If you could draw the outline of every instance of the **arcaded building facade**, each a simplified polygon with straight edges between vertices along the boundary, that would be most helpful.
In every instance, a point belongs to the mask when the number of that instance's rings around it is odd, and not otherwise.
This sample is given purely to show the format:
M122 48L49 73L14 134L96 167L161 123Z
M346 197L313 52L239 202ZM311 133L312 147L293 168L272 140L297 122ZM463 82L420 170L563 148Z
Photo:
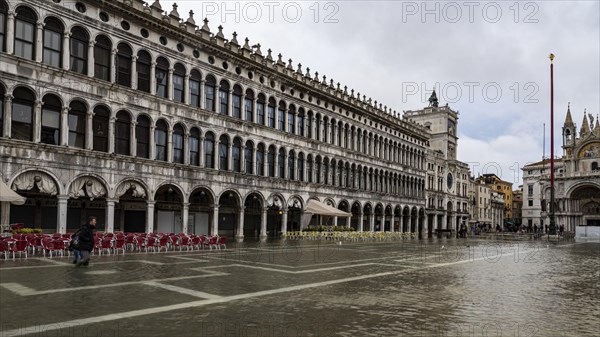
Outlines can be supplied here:
M352 213L350 220L334 219L338 226L352 226L361 231L427 231L425 211L426 158L430 135L426 128L410 121L374 100L299 65L262 51L260 45L238 40L235 33L227 40L220 27L212 32L206 20L200 28L191 14L183 19L175 8L166 12L157 0L150 4L140 0L117 0L66 2L58 0L0 0L0 171L6 184L28 199L24 206L4 206L1 211L12 223L19 222L48 231L71 232L89 215L97 216L100 231L179 232L228 235L239 238L276 236L299 228L301 212L310 198Z

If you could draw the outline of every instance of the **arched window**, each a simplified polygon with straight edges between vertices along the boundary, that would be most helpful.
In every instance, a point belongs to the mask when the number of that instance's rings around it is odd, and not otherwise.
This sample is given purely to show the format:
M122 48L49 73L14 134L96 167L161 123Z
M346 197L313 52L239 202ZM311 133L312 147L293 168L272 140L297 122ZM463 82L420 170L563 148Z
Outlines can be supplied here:
M294 105L290 105L287 117L288 128L287 131L292 134L296 134L296 130L295 119L296 109Z
M600 170L599 169L598 162L592 162L591 166L591 170L594 171Z
M61 67L62 39L64 28L61 22L57 19L53 17L49 17L44 20L43 41L43 63L49 65L57 67Z
M232 150L232 157L233 171L236 172L241 172L241 141L237 138L235 138L233 143Z
M16 56L32 60L34 59L35 51L36 29L37 16L35 14L30 8L23 6L19 6L16 11L15 23L14 52Z
M227 170L229 169L228 164L228 158L229 160L228 152L229 144L229 140L227 136L224 135L220 137L219 142L219 169L222 170Z
M200 144L200 134L198 129L193 127L190 131L189 142L188 140L189 147L190 165L197 166L199 166L200 162L199 158L200 150L199 146Z
M6 24L7 10L7 6L4 0L0 0L0 52L2 52L6 51L5 47L6 43L5 44L6 36L5 38L6 30ZM0 133L1 135L1 130Z
M242 94L243 94L242 90L240 86L236 84L234 87L232 95L232 116L236 118L241 118L241 108Z
M286 178L285 177L285 149L283 148L281 148L278 153L278 177L282 179Z
M307 113L306 120L306 137L310 139L313 139L314 135L314 122L313 113L312 111L308 111Z
M219 113L223 115L227 115L228 113L229 95L229 91L230 87L228 82L224 80L221 80L219 88Z
M273 128L275 128L275 115L276 103L274 98L270 97L267 109L267 126Z
M253 161L253 148L254 150L253 144L251 141L247 141L245 147L244 151L245 169L245 173L250 174L252 174L254 164Z
M327 185L328 184L330 183L329 174L330 173L329 168L329 160L326 158L324 158L323 161L323 183Z
M185 68L181 63L177 63L174 67L173 78L173 100L177 102L184 103L185 79L186 72Z
M60 121L62 104L58 97L54 95L49 94L44 96L43 100L42 111L41 135L40 140L41 143L55 145L60 145L61 134L60 133Z
M94 77L101 80L110 81L111 57L111 53L112 45L109 39L106 36L100 35L96 37L94 47Z
M298 111L298 117L297 124L298 122L297 134L300 136L305 136L305 113L303 108L300 108Z
M307 180L309 183L313 183L313 174L314 166L313 159L312 155L308 155L307 158Z
M295 180L295 176L296 160L295 153L293 150L289 152L288 157L288 180Z
M120 43L117 48L118 49L117 56L117 78L116 83L127 87L131 87L131 70L132 52L130 47L124 43Z
M82 74L87 74L87 61L88 57L89 35L83 28L79 27L75 27L71 29L70 50L70 70Z
M81 148L85 148L85 141L87 118L87 108L82 102L78 101L73 101L70 105L70 110L68 114L68 119L69 135L68 144L70 147Z
M320 133L322 143L327 141L327 135L329 128L328 119L326 118L325 117L321 123L320 128L319 134Z
M150 85L151 57L149 53L145 51L140 50L137 55L136 67L137 75L137 89L144 92L150 93Z
M156 96L158 97L167 98L168 77L169 65L168 61L163 57L158 57L155 70L156 88Z
M4 135L3 131L4 129L4 103L5 91L3 86L1 84L0 86L0 137L3 137ZM2 3L0 1L0 11L2 7L1 8Z
M130 130L131 118L129 113L125 111L119 111L116 116L115 129L115 153L123 155L130 155Z
M35 97L33 92L26 88L18 87L13 92L12 113L11 134L11 138L19 140L33 141L33 113Z
M195 69L191 71L190 76L189 85L190 89L190 93L189 104L194 107L200 107L200 100L201 96L200 91L201 76L200 72Z
M304 181L304 157L303 153L300 153L298 156L297 171L297 180L300 181Z
M137 117L136 130L136 155L137 157L149 159L150 157L150 119L145 115L140 115Z
M270 177L274 177L275 175L275 150L274 146L270 146L268 150L267 158L268 176Z
M343 125L342 122L340 122L338 123L337 132L337 145L341 147L344 147L344 144L343 137L345 133L345 130Z
M205 159L205 167L208 168L213 168L214 166L214 136L212 133L208 133L205 137L204 141Z
M109 140L108 136L109 130L109 122L110 112L106 107L102 106L98 106L94 108L94 114L92 123L93 131L93 150L98 151L104 152L108 152L109 148Z
M206 78L205 87L205 102L206 110L211 111L215 111L215 96L216 80L212 75L208 75Z
M164 120L158 120L156 124L155 133L155 145L156 151L154 159L156 160L165 161L167 160L167 144L168 126Z
M257 117L256 123L260 125L265 125L265 109L266 99L265 95L259 93L256 106L256 113Z
M319 156L316 157L315 166L315 179L316 183L320 184L322 181L321 177L322 167L321 157Z
M278 127L277 125L278 130L285 131L286 115L286 103L282 101L280 101L278 107L278 114L277 121Z
M265 152L264 145L260 143L257 147L256 160L256 175L260 176L264 176L264 160Z
M247 89L244 101L245 118L244 118L246 121L253 122L253 116L254 106L253 108L254 102L254 93L251 89Z
M175 163L184 164L184 130L181 124L175 124L173 131L172 140L173 162Z

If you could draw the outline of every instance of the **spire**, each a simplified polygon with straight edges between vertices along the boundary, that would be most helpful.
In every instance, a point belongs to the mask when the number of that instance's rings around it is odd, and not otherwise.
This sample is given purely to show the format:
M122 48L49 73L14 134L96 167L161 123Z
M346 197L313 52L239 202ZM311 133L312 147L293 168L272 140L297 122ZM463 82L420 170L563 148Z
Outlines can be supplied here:
M587 115L585 109L584 111L584 115L582 125L580 132L580 137L583 138L589 134L590 132Z
M429 106L432 107L438 107L438 101L437 96L435 91L435 87L434 87L431 95L429 99Z
M598 114L597 113L596 120L596 124L594 128L594 132L596 136L600 137L600 123Z
M571 114L570 109L570 102L569 102L565 121L564 126L567 127L574 127L574 125Z

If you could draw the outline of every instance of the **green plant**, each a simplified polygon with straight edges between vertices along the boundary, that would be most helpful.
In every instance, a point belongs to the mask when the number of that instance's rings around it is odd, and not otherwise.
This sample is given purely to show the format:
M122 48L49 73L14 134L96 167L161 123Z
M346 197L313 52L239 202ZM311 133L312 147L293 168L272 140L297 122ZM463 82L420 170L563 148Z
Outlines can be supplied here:
M14 234L32 234L30 233L40 234L42 233L42 229L38 228L23 228L19 229L16 229L11 232Z

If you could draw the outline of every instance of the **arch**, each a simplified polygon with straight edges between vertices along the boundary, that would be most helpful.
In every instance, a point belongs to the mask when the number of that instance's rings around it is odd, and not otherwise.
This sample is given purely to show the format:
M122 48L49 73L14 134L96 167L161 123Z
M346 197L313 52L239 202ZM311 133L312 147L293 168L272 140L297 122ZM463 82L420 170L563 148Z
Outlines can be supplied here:
M189 104L194 107L200 107L201 98L201 94L200 90L201 86L202 76L201 72L195 68L190 71L189 85L189 89L190 95L189 100Z
M106 81L111 81L111 75L112 59L111 55L112 47L112 42L107 36L103 35L99 35L95 37L94 52L94 78Z
M204 154L205 158L204 159L205 167L208 168L214 168L215 162L215 134L212 132L208 132L205 134L204 145Z
M90 36L87 30L79 25L71 27L70 38L70 61L69 70L80 74L87 75L88 52L89 40Z
M14 47L14 55L25 59L34 60L36 52L35 48L36 48L37 29L36 29L38 17L35 11L26 5L19 5L15 11L15 24Z
M168 153L169 149L167 149L168 137L169 126L167 121L163 118L156 120L156 125L154 134L155 138L155 155L153 159L163 161L167 161L168 157Z
M69 183L67 189L69 197L72 198L77 199L82 197L91 199L106 198L108 190L106 181L102 177L98 175L92 174L83 174L78 176Z
M152 57L148 51L142 49L137 52L136 68L137 74L137 90L144 91L142 92L150 93L150 85L151 81L150 77L152 61Z
M245 92L244 105L244 119L247 121L252 122L256 122L254 119L254 92L252 89L248 88Z
M216 111L215 101L216 85L216 81L215 77L211 74L206 75L205 88L205 93L204 91L205 99L205 104L206 110L211 111Z
M56 67L62 67L62 51L65 46L63 46L63 36L65 28L61 20L53 16L49 16L44 19L43 38L43 51L42 62L45 64Z
M242 117L242 99L243 91L242 87L238 84L233 85L232 99L232 103L231 101L232 109L232 116L235 118L241 119Z
M230 104L229 100L229 96L230 84L228 80L222 79L219 83L219 113L223 115L228 115L229 104Z
M11 138L18 140L33 141L34 117L34 106L36 98L35 92L23 86L18 86L13 91L12 113L11 132Z
M173 126L172 141L172 159L173 163L177 163L182 164L184 163L184 143L185 127L182 123L178 123Z
M126 42L122 42L117 45L117 51L116 66L117 70L116 75L116 83L127 87L131 87L131 69L132 53L132 49L130 45Z
M40 138L41 143L53 145L60 145L61 139L61 120L62 102L60 98L53 94L46 94L42 99L41 133Z
M8 6L4 0L0 0L0 52L5 52L6 50L6 42L7 22ZM1 98L0 98L1 101L3 99ZM2 135L1 133L0 131L0 135Z

